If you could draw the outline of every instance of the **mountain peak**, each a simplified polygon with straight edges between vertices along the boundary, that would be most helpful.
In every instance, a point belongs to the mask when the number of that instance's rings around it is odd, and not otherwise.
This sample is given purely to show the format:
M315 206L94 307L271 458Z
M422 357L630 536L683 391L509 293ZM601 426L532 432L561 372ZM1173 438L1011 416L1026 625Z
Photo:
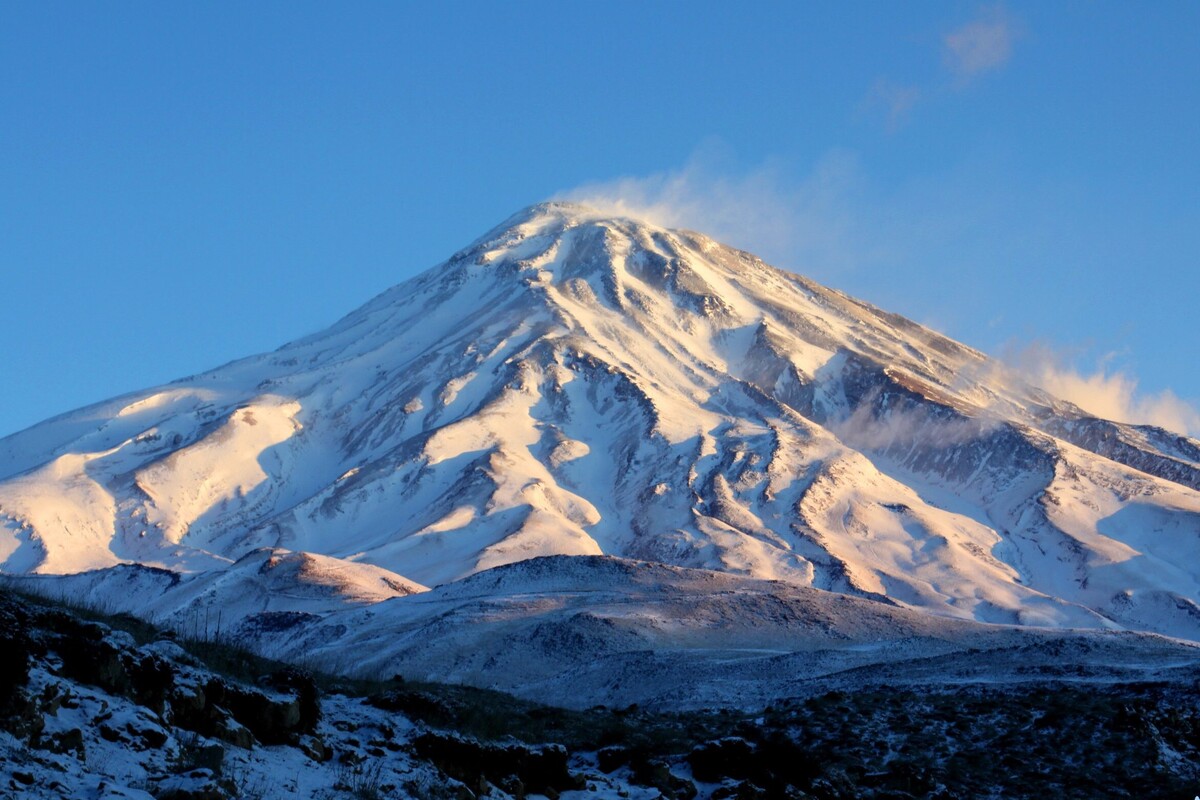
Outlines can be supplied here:
M464 252L471 250L480 244L499 239L525 238L531 235L558 235L569 229L582 226L596 226L631 232L667 234L685 237L712 244L708 237L694 231L662 225L644 214L620 204L603 206L571 200L553 199L530 205L515 213L477 239Z
M558 218L574 222L617 221L652 227L658 227L643 216L624 208L603 208L597 205L580 201L564 199L551 199L530 205L513 215L510 219Z
M698 235L664 228L645 220L571 201L551 200L529 206L512 215L454 255L446 266L469 264L515 266L518 272L549 270L557 273L564 266L573 277L579 274L567 262L579 265L585 261L594 268L609 267L623 260L622 254L654 253L650 258L678 259L681 255L682 240L686 238L691 245L707 247L711 243Z
M1200 449L1133 428L1074 415L1004 375L981 354L935 332L703 237L571 202L551 201L524 208L441 266L394 287L319 334L174 384L114 399L0 441L0 564L5 570L68 573L132 562L178 570L227 570L254 549L310 553L378 568L426 587L539 555L606 555L735 573L891 601L937 614L989 622L1134 627L1200 639L1197 585L1200 537Z
M585 224L601 224L622 225L630 227L659 228L650 221L628 213L602 209L594 205L568 200L553 199L532 204L514 213L473 242L469 249L481 243L506 237L511 238L515 235L522 238L535 233L546 235L559 234L565 230Z

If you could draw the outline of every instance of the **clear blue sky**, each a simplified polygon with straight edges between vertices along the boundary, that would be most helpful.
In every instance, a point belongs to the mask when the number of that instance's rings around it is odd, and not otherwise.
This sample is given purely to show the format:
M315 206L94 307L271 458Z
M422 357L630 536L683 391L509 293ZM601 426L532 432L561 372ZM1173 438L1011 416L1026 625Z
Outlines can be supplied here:
M1098 360L1139 378L1141 391L1200 399L1200 342L1195 319L1200 283L1200 3L771 3L742 8L702 3L118 3L0 3L0 379L0 436L83 404L196 372L319 329L387 287L438 262L517 208L578 186L632 177L625 187L682 207L682 217L816 279L937 327L991 353L1039 342L1092 370ZM765 209L773 225L732 225L729 205Z

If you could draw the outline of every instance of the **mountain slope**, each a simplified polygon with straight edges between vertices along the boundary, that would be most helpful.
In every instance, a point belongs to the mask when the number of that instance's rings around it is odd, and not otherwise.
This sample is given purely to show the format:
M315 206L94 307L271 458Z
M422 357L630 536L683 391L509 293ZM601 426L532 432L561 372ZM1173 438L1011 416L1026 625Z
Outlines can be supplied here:
M200 375L58 417L0 441L0 556L5 571L67 574L137 563L183 573L220 574L258 550L310 553L385 570L397 586L433 586L535 556L604 554L737 574L877 599L946 617L983 622L1146 630L1200 640L1200 443L1165 431L1103 421L1020 381L986 356L917 325L696 234L603 215L566 203L527 208L441 265L384 293L319 334Z
M884 602L780 582L603 556L550 556L497 567L424 592L395 591L391 596L339 595L325 586L299 591L287 578L300 556L257 550L232 568L184 575L130 565L69 576L26 576L9 580L29 592L99 599L110 613L132 613L188 635L240 642L269 657L348 676L372 679L394 676L484 687L564 707L586 709L598 704L668 709L761 708L779 699L809 696L834 689L985 682L996 686L1028 682L1107 685L1152 682L1187 686L1200 672L1200 644L1129 631L1062 630L953 620Z

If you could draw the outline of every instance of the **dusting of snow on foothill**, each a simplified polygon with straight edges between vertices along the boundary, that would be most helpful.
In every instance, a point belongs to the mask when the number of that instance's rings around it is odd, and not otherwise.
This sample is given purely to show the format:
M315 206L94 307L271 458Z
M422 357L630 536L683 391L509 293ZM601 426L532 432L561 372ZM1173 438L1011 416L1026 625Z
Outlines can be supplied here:
M444 262L378 296L320 333L196 376L80 409L0 440L0 567L40 592L79 594L178 628L219 623L253 647L287 655L340 651L344 671L406 664L433 674L457 662L456 680L521 690L520 665L460 657L490 631L533 637L528 620L568 625L587 653L772 651L774 657L833 645L816 622L789 629L778 609L854 607L833 621L851 628L843 653L886 639L878 659L940 641L1074 629L1187 645L1200 640L1200 442L1162 429L1102 420L1020 379L983 354L924 327L692 232L665 228L567 203L545 203L523 210ZM558 698L571 664L552 660L524 674ZM434 635L433 620L449 633L422 661L397 641ZM911 638L870 633L884 623L899 625ZM776 637L749 635L759 623Z

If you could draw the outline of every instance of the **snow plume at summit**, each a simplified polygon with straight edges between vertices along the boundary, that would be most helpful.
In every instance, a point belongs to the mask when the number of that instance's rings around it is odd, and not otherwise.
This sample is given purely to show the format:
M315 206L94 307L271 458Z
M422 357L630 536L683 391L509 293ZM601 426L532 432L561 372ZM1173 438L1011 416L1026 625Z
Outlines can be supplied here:
M736 169L717 142L701 148L680 168L644 176L626 176L581 186L560 193L558 198L582 203L604 214L633 217L664 227L696 230L788 266L812 268L818 264L827 273L851 268L866 257L853 210L863 177L857 157L849 151L831 150L797 179L794 167L774 159L749 169Z

